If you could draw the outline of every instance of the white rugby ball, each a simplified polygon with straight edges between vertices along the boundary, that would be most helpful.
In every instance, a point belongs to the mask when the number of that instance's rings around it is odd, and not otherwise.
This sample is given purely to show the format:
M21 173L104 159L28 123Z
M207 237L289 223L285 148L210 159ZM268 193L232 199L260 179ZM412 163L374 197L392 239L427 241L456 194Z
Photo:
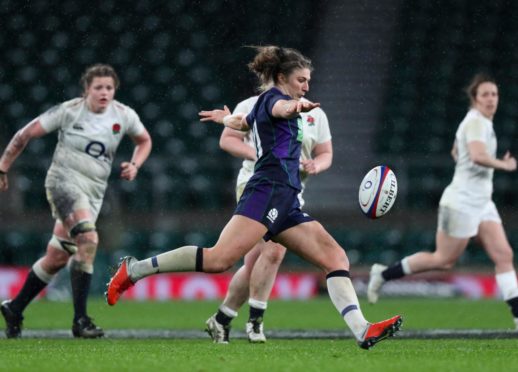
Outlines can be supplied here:
M398 189L397 180L395 174L388 166L381 165L375 167L368 172L363 179L360 185L359 192L359 200L360 208L367 217L373 219L379 218L386 214L393 206L396 198Z

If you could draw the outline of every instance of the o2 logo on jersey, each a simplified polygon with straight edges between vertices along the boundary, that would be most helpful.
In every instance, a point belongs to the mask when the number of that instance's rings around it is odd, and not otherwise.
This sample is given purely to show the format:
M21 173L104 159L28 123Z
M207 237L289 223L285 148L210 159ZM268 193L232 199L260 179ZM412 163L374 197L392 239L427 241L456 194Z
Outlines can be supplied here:
M104 144L100 142L96 141L92 141L86 146L85 151L87 154L97 159L98 158L104 155L105 155L106 148Z

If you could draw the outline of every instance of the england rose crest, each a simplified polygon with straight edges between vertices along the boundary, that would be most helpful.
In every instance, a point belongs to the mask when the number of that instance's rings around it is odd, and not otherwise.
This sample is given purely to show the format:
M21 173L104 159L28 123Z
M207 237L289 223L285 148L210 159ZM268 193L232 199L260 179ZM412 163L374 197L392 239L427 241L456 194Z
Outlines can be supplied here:
M119 134L121 129L121 125L117 123L115 123L114 125L113 123L112 130L113 134L115 135Z

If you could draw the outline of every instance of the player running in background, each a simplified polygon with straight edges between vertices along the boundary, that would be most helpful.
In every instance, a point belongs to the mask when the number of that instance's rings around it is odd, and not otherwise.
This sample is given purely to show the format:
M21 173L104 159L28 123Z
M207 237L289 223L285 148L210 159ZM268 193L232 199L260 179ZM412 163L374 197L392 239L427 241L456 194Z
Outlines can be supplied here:
M122 293L144 277L160 273L194 271L209 273L217 273L227 270L264 238L265 242L272 239L322 269L327 274L327 287L333 303L351 330L360 347L367 349L396 332L400 326L403 319L399 316L374 324L369 323L364 317L349 275L349 263L345 252L321 225L307 214L301 212L298 197L301 187L299 170L302 132L298 125L301 112L309 112L320 104L300 100L308 91L312 68L310 60L295 50L273 46L256 47L257 53L249 68L259 76L263 85L273 80L275 86L261 94L251 113L231 115L229 109L199 112L203 121L212 121L239 130L248 131L252 126L258 160L254 174L248 182L232 217L222 231L216 244L210 248L185 246L139 261L133 257L125 257L109 283L106 294L108 305L115 305Z
M249 341L253 343L262 343L267 340L264 334L263 319L269 297L280 265L286 253L286 248L272 241L258 243L244 258L244 265L238 269L232 278L225 299L219 307L217 312L207 320L207 330L216 343L227 343L229 339L230 323L237 316L237 312L248 298L249 310L249 318L246 324L246 331ZM301 163L300 172L302 189L299 195L301 209L304 204L302 196L308 176L317 174L326 170L332 165L332 147L331 136L327 116L321 108L317 107L307 113L301 113L302 138L301 151ZM254 173L254 167L256 163L256 152L251 131L245 132L239 131L229 128L224 128L220 140L220 147L231 154L244 160L237 179L236 192L238 202L248 181ZM253 96L239 103L233 113L247 114L251 112L259 97Z
M467 90L471 108L457 129L452 154L456 162L453 180L445 189L439 204L438 222L435 252L419 252L405 258L389 267L375 263L371 269L367 295L370 303L377 302L381 287L387 281L401 278L407 275L439 269L446 270L451 269L467 247L470 238L477 236L495 266L496 280L505 300L510 306L516 326L518 327L518 286L516 274L513 264L513 252L505 233L500 216L492 199L493 183L493 174L495 169L510 172L515 171L517 166L516 159L507 152L502 159L496 158L497 142L493 126L493 118L497 110L499 98L497 85L492 78L478 74L473 79Z
M51 165L47 172L45 186L55 223L52 237L48 244L46 254L34 263L21 290L15 298L2 303L0 309L6 323L6 334L8 338L16 338L21 336L23 312L27 306L47 285L62 268L70 261L71 284L74 308L72 331L74 337L91 338L104 336L103 330L95 325L87 314L87 301L98 240L95 223L101 208L116 149L124 135L128 134L135 143L132 159L121 164L121 178L131 181L137 176L138 170L147 158L152 146L150 136L133 109L113 99L119 84L117 74L111 66L99 64L87 68L81 79L83 97L67 101L50 109L29 123L17 132L9 143L0 159L0 192L8 189L8 171L30 140L58 130L58 140Z

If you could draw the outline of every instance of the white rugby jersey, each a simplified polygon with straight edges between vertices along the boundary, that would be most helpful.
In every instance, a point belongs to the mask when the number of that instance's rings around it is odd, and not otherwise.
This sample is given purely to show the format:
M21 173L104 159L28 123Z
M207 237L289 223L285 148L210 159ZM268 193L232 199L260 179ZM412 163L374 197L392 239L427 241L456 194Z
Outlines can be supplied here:
M38 118L45 131L50 132L59 130L58 140L51 165L47 173L45 185L50 186L63 178L75 180L87 192L98 198L103 196L111 170L113 160L118 146L124 135L136 136L144 132L144 127L135 111L129 107L117 101L113 100L103 113L93 113L88 109L85 98L76 98L53 107Z
M331 140L331 136L328 119L324 111L320 108L316 108L306 113L300 113L303 123L303 139L301 147L301 160L312 159L312 150L317 145ZM237 181L238 186L246 183L250 179L254 172L255 161L245 159L242 164L242 168L240 169ZM253 96L239 103L234 110L233 114L240 113L247 114L251 112L259 96ZM301 169L301 174L302 191L298 196L302 206L304 203L302 196L304 190L308 176L309 175ZM244 138L244 142L255 149L253 138L250 130Z
M472 210L482 208L486 203L490 201L493 189L493 177L494 169L489 167L480 166L471 161L468 148L468 143L474 141L479 141L484 143L489 155L496 158L497 141L493 126L493 122L484 116L477 109L471 109L460 124L456 133L456 140L458 156L453 179L449 186L445 190L441 199L440 204L457 210L470 212Z

